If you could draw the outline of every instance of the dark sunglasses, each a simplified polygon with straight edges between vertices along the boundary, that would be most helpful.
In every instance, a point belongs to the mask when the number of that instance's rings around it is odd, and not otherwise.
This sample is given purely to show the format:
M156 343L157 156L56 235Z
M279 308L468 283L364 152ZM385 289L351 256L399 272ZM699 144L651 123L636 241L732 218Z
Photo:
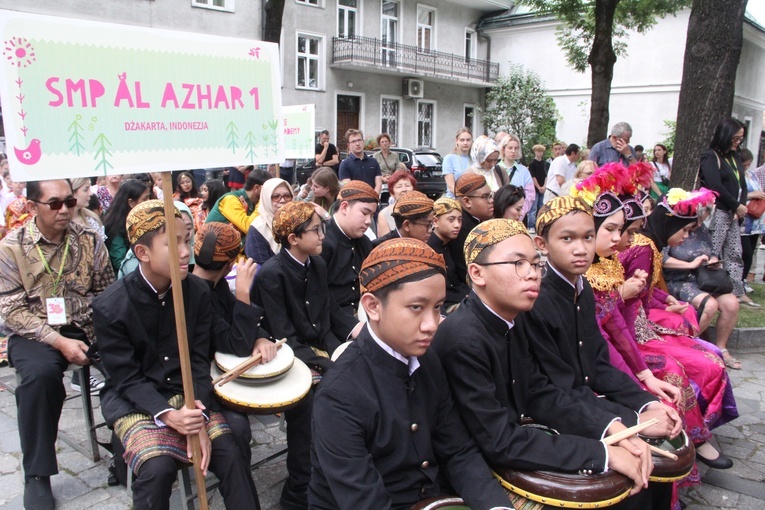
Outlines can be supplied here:
M47 205L51 210L60 210L65 204L68 209L74 208L77 204L77 199L74 197L70 197L63 200L54 200L47 202L34 201L35 203Z

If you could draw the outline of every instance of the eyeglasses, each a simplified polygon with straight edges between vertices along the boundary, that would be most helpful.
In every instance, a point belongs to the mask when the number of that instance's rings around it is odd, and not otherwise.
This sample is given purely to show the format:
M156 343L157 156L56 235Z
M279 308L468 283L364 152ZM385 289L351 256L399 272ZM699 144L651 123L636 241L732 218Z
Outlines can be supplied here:
M480 263L476 262L476 264L483 266L502 265L511 264L515 266L516 275L520 278L526 278L530 276L533 268L539 278L544 278L547 272L547 265L543 262L533 263L526 259L519 259L512 261L504 261Z
M271 199L273 203L276 203L284 201L284 202L288 202L292 200L292 194L282 194L278 195L272 195Z
M474 198L480 198L487 201L493 201L494 197L494 192L490 192L490 193L479 195L466 195L467 197Z
M484 160L487 163L492 164L496 164L499 160L499 158L488 158Z
M73 197L70 197L63 200L52 200L48 202L32 201L36 203L47 205L50 209L55 211L61 209L65 204L68 209L74 208L77 204L77 199Z
M435 227L435 225L431 222L423 222L419 221L421 222L411 222L412 224L424 227L426 227L429 233L434 231Z
M314 228L306 229L303 231L307 233L310 232L314 232L318 235L322 235L326 234L327 226L326 228L326 223L322 222Z
M739 142L743 140L744 138L744 136L733 136L732 139L733 142Z
M351 144L354 144L363 142L363 139L357 139L355 140L351 140L347 143Z

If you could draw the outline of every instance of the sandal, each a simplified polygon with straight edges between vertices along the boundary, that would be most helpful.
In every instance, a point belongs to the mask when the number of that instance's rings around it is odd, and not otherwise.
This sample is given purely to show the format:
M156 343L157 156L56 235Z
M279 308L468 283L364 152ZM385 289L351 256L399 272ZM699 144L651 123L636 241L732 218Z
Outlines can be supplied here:
M761 309L762 305L747 298L742 300L741 296L738 300L739 304L746 307L754 309Z
M725 349L720 349L722 354L724 363L726 367L736 370L741 370L742 366L739 360L738 360L729 353L728 349L724 348Z

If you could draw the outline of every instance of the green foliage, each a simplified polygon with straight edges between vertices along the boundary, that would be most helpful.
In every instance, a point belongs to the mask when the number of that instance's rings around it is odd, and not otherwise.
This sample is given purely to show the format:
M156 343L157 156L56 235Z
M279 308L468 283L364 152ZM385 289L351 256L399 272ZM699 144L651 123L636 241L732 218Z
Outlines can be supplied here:
M510 66L509 73L499 77L496 83L486 94L486 108L478 108L482 112L484 126L491 132L506 130L519 137L525 158L534 157L530 147L540 142L549 148L555 140L555 131L558 115L554 101L545 91L544 84L536 73L526 70L522 66L515 64Z
M673 120L664 120L664 126L668 129L663 133L665 137L661 143L667 147L668 153L668 157L672 157L674 155L675 143L676 132L677 126L677 122Z
M595 21L595 8L598 3L611 4L614 0L521 0L520 3L533 7L542 15L551 15L563 22L557 29L557 39L560 46L565 51L568 62L576 71L583 72L588 68L588 60L596 30ZM628 30L643 33L650 29L661 19L691 5L692 0L615 0L617 5L614 17L613 33L611 38L614 51L618 58L626 56Z

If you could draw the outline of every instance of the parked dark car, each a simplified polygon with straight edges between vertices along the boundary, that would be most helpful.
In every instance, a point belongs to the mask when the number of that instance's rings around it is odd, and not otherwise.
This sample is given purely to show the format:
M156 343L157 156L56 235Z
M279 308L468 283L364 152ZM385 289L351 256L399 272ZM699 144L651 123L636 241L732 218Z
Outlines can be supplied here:
M430 198L435 200L446 192L446 184L442 172L442 158L439 153L429 148L411 149L392 147L390 150L397 153L401 162L408 168L417 181L417 190L425 194Z

